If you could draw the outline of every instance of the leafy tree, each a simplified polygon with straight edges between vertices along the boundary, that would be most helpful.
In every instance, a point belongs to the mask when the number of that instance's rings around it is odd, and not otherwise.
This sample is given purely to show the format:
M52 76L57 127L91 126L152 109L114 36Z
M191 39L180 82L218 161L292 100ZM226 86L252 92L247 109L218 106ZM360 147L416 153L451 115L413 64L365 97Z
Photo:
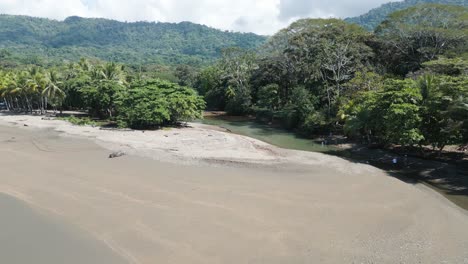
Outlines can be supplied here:
M201 118L205 104L201 97L191 88L183 87L177 85L166 81L156 80L149 80L149 81L133 83L129 89L122 91L118 94L117 105L119 111L118 119L121 126L127 126L138 129L158 127L167 124L173 124L180 121L186 121L197 118Z
M61 105L66 96L65 92L59 87L63 84L59 79L58 73L55 71L49 71L47 75L47 83L45 88L42 92L42 94L50 104L52 104L55 110L57 106Z
M279 85L275 84L271 84L260 88L258 92L258 97L257 106L261 108L272 110L277 110L279 106L279 98L278 94L279 90Z
M178 84L182 86L184 86L193 87L195 80L196 74L195 69L188 65L180 65L176 67L175 71L175 75L178 79Z
M355 73L354 77L350 80L344 85L345 94L349 97L354 97L359 95L361 91L377 91L382 89L383 85L384 77L376 73L371 71L363 70L364 71L359 71Z
M115 104L116 97L118 93L126 88L117 82L108 80L96 80L91 82L89 86L80 88L80 91L83 97L83 101L84 101L87 108L90 112L93 115L105 118L109 117L113 117L116 111Z
M376 34L381 38L382 44L379 46L380 56L384 64L392 63L390 69L395 73L402 75L418 70L424 62L436 59L440 55L452 50L458 50L458 52L466 51L466 47L468 28L466 21L468 21L468 9L463 7L451 6L435 4L429 4L425 5L420 5L394 13L376 29Z
M227 101L226 106L227 111L232 114L244 114L248 112L251 105L251 93L249 81L252 71L256 68L255 57L254 53L237 48L224 49L219 65L223 73L222 77L224 80L226 90L225 91Z
M382 143L389 144L400 144L406 146L411 146L419 143L425 139L420 129L422 120L420 114L420 103L422 98L418 88L412 80L387 80L382 91L376 91L364 92L362 97L350 102L345 112L346 119L345 130L350 133L359 134L366 137L370 141L374 139Z
M371 10L365 14L355 17L345 19L346 22L359 24L366 29L370 31L374 31L383 21L387 19L389 15L397 11L403 10L412 7L416 5L433 3L440 4L453 5L464 6L468 6L468 2L464 0L404 0L402 1L398 1L386 3L376 8Z
M349 24L337 19L311 19L297 22L301 24L303 28L300 32L292 37L289 42L289 46L286 52L295 62L296 73L303 84L316 86L325 88L326 99L327 103L329 116L331 116L332 107L336 100L341 94L343 87L343 83L351 79L354 73L364 66L367 60L372 57L371 48L367 46L366 41L369 37L368 33L358 26ZM317 81L321 85L317 86Z
M223 73L221 69L217 65L211 66L205 68L198 74L195 86L197 90L200 95L204 96L208 109L224 110L226 105L226 95L225 86L223 78Z
M418 84L422 98L421 112L422 120L421 129L425 138L425 144L431 145L435 148L438 148L441 153L446 145L462 143L464 134L468 132L466 129L468 121L468 99L468 79L464 77L460 78L456 77L438 77L430 75L420 77Z
M183 64L199 66L209 64L220 57L220 49L235 46L245 49L254 49L265 42L266 37L248 33L240 33L224 31L188 22L174 23L162 23L140 22L131 23L121 22L106 19L71 17L61 21L23 16L0 15L0 48L7 47L12 57L16 57L21 63L45 66L53 64L60 64L64 61L78 61L81 57L96 58L106 61L112 61L121 63L142 65L153 64L174 65ZM10 64L8 59L5 64Z
M313 95L306 89L302 86L299 86L292 89L291 100L284 108L282 114L282 120L287 128L296 128L301 126L305 121L308 116L314 112L314 101L316 101Z
M462 57L451 58L441 57L436 60L434 60L423 63L423 68L428 71L435 74L448 75L454 76L461 75L468 75L468 61Z

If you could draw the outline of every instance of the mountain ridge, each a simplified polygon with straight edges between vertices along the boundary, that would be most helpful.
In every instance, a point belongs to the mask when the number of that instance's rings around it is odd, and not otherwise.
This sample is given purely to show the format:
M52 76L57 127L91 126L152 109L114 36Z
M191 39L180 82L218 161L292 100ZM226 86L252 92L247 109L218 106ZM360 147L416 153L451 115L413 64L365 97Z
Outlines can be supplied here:
M247 49L254 49L265 41L267 37L250 33L244 33L225 31L186 21L177 23L159 22L124 22L102 18L86 18L75 16L68 17L62 21L58 20L20 15L11 15L1 14L0 19L0 49L4 49L25 59L30 56L32 60L38 56L50 63L57 60L76 60L82 57L89 57L98 59L137 64L157 63L162 64L201 64L209 62L217 58L224 47L236 46Z
M388 15L394 12L398 11L420 4L427 4L431 3L438 4L444 4L453 5L468 6L468 0L403 0L405 1L391 2L383 4L379 7L370 10L366 13L359 16L347 18L344 19L346 22L358 24L370 31L373 31L379 24L385 20Z

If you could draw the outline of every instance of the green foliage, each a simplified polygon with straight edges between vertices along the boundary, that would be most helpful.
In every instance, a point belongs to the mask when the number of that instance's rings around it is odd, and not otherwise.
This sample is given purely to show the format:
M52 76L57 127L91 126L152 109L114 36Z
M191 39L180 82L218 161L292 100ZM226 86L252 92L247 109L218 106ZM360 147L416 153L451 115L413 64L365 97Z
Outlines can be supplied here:
M345 19L346 22L359 24L367 30L372 31L381 23L388 18L389 15L397 11L403 10L419 4L425 4L430 3L451 5L468 6L468 2L464 0L405 0L403 1L397 1L384 4L377 8L371 10L367 13L357 17L349 18Z
M412 82L408 81L391 81L387 83L385 88L379 99L377 107L383 115L382 117L383 135L384 142L389 143L398 144L406 146L412 146L421 142L424 138L419 128L420 128L421 117L419 115L419 101L422 99L420 95Z
M346 118L345 131L354 134L360 134L369 139L372 135L376 139L384 143L399 144L409 146L417 144L424 139L420 129L421 118L419 115L419 103L422 99L416 86L412 80L387 80L382 91L374 91L364 92L364 96L350 103L346 108L345 112L348 116Z
M458 77L425 75L414 81L410 79L402 80L387 80L382 90L362 92L360 96L352 100L342 108L342 116L345 120L345 132L351 136L362 136L370 142L375 140L387 144L400 144L405 146L420 145L431 145L442 150L447 144L457 144L465 142L468 125L468 99L468 80L466 76Z
M201 72L197 77L195 86L200 95L204 96L207 103L207 109L225 109L226 101L226 93L224 87L224 81L222 75L222 71L216 66L211 66L204 69Z
M178 79L178 84L182 86L194 87L193 86L195 81L196 73L195 69L192 67L188 65L178 65L175 70L175 74Z
M296 22L301 24L301 30L293 35L289 40L289 47L284 51L293 63L299 83L305 84L309 87L314 87L315 93L325 103L328 109L328 115L333 116L332 111L344 88L343 84L351 79L356 71L365 67L364 63L372 57L371 47L367 46L366 42L370 35L358 26L349 24L337 19L312 19ZM291 27L297 27L294 23Z
M300 129L299 133L300 133L307 136L315 135L326 133L327 130L329 130L330 124L327 119L327 114L323 112L317 111L315 111L307 116L304 121L302 125L301 124Z
M374 72L367 70L363 70L365 71L360 71L356 72L353 78L347 82L344 86L345 94L351 98L357 96L362 91L373 91L382 90L383 86L384 77Z
M97 126L97 122L93 121L91 118L87 117L76 117L72 115L73 116L62 118L58 118L61 120L67 121L75 125L82 126Z
M423 100L421 108L421 115L423 120L422 129L426 139L424 143L440 149L441 150L447 145L460 143L464 141L468 132L468 79L466 76L462 77L436 76L427 75L421 77L418 81L419 86Z
M137 64L190 64L195 65L211 62L220 56L220 50L227 47L236 46L247 49L253 49L264 42L265 37L249 33L233 33L187 22L177 23L151 23L145 22L127 23L104 19L72 17L68 18L63 22L52 20L22 16L0 15L0 49L5 48L22 63L39 65L60 63L65 60L75 61L83 57L98 58L103 60Z
M261 108L273 110L277 110L279 106L279 100L280 100L278 92L279 92L279 85L275 84L269 84L269 85L261 87L258 92L257 95L257 106Z
M186 121L197 118L201 118L205 104L201 97L191 88L183 87L177 85L166 81L156 80L150 80L131 84L130 88L119 93L116 103L119 111L118 119L120 126L130 127L138 129L147 128L153 128L182 121Z
M468 75L468 61L461 57L454 58L450 58L440 57L439 59L423 63L423 68L435 74L449 75L453 76L462 75Z
M301 126L305 121L314 111L314 104L316 98L306 89L302 86L299 86L292 89L291 100L284 108L281 114L283 124L288 128L297 128Z
M116 111L115 107L115 103L116 97L118 93L125 89L125 87L118 83L114 81L108 80L95 80L88 85L90 86L82 87L80 91L85 105L92 115L103 117L113 117Z
M0 95L9 109L19 111L43 111L51 107L55 109L87 109L91 115L118 121L119 125L135 128L153 128L201 117L201 111L206 107L211 110L223 110L235 115L255 114L258 118L283 125L306 136L333 131L342 131L349 136L384 145L394 144L406 146L430 145L442 151L447 144L466 144L468 140L468 79L467 12L465 7L446 6L436 4L414 5L434 0L407 0L403 2L383 6L390 9L408 6L413 7L390 14L385 12L387 19L381 23L375 33L338 19L300 19L271 37L257 51L252 50L263 42L264 38L249 34L226 33L189 23L170 24L158 23L122 23L109 20L70 18L63 22L12 16L0 16L0 22L5 22L0 32ZM77 63L61 63L54 67L22 66L25 64L48 64L54 61L72 58L77 54L92 56L89 60L82 59ZM101 63L98 58L106 58L112 61L128 61L134 64ZM218 58L213 64L199 69L199 65ZM451 3L466 4L456 0L443 0ZM76 123L89 121L71 120Z
M421 68L421 64L427 61L436 59L440 55L453 52L460 53L466 52L468 48L466 44L468 41L468 8L462 7L432 4L420 5L394 13L376 29L376 33L380 38L380 45L378 49L380 59L392 72L400 75L404 75L410 72L416 71Z
M201 94L205 95L206 100L209 108L225 110L231 114L236 115L241 115L250 112L252 104L251 103L252 98L251 93L250 77L253 70L257 67L254 53L250 51L237 48L229 48L222 51L222 58L214 66L204 69L199 76L196 85Z

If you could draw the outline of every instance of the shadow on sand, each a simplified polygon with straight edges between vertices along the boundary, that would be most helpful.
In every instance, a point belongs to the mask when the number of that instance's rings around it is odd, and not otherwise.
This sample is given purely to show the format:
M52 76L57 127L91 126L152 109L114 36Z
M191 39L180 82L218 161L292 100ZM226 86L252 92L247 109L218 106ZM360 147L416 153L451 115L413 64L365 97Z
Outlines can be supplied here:
M468 211L468 161L461 159L448 162L444 162L435 160L423 159L419 157L408 156L406 157L386 150L378 149L370 149L366 147L358 146L354 146L348 149L339 149L329 150L324 153L328 154L338 156L352 162L368 164L386 171L389 175L409 184L416 184L421 183L431 187L445 196L454 203ZM393 158L398 158L398 164L393 164Z

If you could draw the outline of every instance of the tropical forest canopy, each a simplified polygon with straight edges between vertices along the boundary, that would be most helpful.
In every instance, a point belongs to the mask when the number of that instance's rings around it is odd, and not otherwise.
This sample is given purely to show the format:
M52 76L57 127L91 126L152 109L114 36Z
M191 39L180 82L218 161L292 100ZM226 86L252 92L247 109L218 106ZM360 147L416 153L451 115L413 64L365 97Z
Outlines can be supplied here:
M371 144L413 146L430 146L441 151L449 144L468 144L468 8L459 6L435 4L422 4L392 13L371 32L356 24L337 19L301 19L277 33L256 49L240 45L221 49L219 59L203 67L196 67L187 63L170 67L151 64L138 66L99 61L94 58L48 66L12 64L8 53L0 54L2 69L0 73L0 94L10 110L42 113L47 109L67 110L86 109L92 116L117 122L121 127L144 128L162 126L201 117L203 109L225 111L232 115L254 115L258 120L276 124L308 137L321 134L338 133ZM74 19L65 23L75 23Z
M144 22L128 23L111 20L70 17L64 21L60 21L24 16L0 15L0 49L26 64L47 65L78 60L82 57L132 64L189 64L196 65L211 62L220 56L221 49L232 46L236 46L246 49L252 49L257 47L265 41L265 37L249 33L237 33L218 30L209 27L188 22L177 23L152 23Z
M371 10L367 13L360 16L345 19L346 22L359 24L367 30L372 31L390 15L391 13L402 10L421 4L442 4L463 6L468 7L468 1L464 0L405 0L403 1L396 1L384 4L377 8Z

